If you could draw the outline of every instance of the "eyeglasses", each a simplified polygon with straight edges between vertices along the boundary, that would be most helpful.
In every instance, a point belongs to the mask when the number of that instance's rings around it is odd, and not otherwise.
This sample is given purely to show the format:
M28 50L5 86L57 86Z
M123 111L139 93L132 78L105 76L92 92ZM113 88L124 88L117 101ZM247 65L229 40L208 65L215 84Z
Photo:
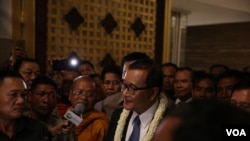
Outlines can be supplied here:
M121 91L122 90L123 92L126 88L127 89L127 93L134 95L135 91L148 89L153 88L148 86L144 87L138 88L132 85L127 85L129 84L122 83Z
M77 90L73 90L70 92L77 96L82 96L83 95L87 97L94 97L95 96L95 92L93 91L89 91Z
M102 83L105 85L111 85L109 84L114 85L120 85L122 83L118 80L112 80L114 81L108 80L106 80Z

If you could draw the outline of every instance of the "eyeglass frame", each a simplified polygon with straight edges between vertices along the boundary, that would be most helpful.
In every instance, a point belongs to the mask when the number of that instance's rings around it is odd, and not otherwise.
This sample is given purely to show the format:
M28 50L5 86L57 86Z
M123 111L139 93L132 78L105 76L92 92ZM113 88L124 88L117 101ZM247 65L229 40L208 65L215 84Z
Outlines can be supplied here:
M95 91L89 91L77 90L70 90L70 93L75 94L73 95L80 97L78 96L83 96L83 95L87 97L91 97L92 98L96 96L96 95ZM94 94L92 95L88 94L91 92ZM80 91L80 93L79 94L75 93L78 91L79 92ZM90 92L88 93L85 92Z
M131 85L126 84L127 83L122 82L121 85L121 91L125 91L123 90L127 89L127 92L132 95L135 95L135 92L139 90L144 90L148 89L153 88L152 86L148 86L139 88L135 86ZM132 88L133 92L132 90L132 93L130 90L129 92L129 87L131 89ZM134 86L135 87L136 88L133 88ZM125 85L125 89L124 87ZM133 87L132 87L130 86L133 86Z

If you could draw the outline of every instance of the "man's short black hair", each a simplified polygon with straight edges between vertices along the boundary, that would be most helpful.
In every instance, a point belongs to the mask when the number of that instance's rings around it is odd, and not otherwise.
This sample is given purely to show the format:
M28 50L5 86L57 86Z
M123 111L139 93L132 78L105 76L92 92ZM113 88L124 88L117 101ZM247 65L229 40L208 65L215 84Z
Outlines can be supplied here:
M161 90L163 78L163 76L162 72L158 66L154 61L155 60L149 59L140 59L136 61L130 65L128 69L131 70L135 69L146 70L148 71L148 73L145 84L146 84L147 87L159 87L160 91Z
M240 79L238 83L233 87L232 94L235 90L246 89L250 89L250 73L242 73L243 76L242 79Z
M177 71L178 68L176 64L172 63L168 62L170 63L165 63L161 65L161 68L166 67L172 67L176 69Z
M18 60L13 64L13 69L15 72L19 72L19 70L23 62L29 62L38 64L38 63L35 59L31 58L22 58Z
M133 52L128 54L122 58L121 66L123 66L125 62L130 61L135 61L141 59L150 59L150 58L147 54L140 52Z
M233 69L229 70L228 70L219 75L217 79L217 82L222 79L225 78L233 78L237 80L238 82L241 78L242 80L243 74L241 71Z
M210 81L214 82L214 86L213 86L215 89L215 83L216 85L215 81L216 83L216 78L212 75L204 71L194 71L193 86L194 88L198 82L202 80L207 79L212 80Z
M101 79L104 81L105 74L110 73L116 74L119 78L121 80L122 80L121 76L122 78L122 71L120 67L116 65L112 65L114 66L105 66L102 71L101 74Z
M32 91L34 91L36 87L40 84L44 84L52 86L55 90L56 92L57 90L57 86L55 82L56 81L54 81L48 77L46 76L39 76L35 78L32 82L30 89Z
M209 68L209 72L210 72L215 68L219 67L224 68L225 71L229 70L229 67L223 64L214 64Z
M179 67L176 72L176 73L180 71L189 71L191 75L191 82L193 83L194 76L194 72L192 68L188 67Z
M94 66L90 61L86 60L81 60L78 66L84 65L87 64L93 69L94 69Z
M9 77L14 78L19 78L23 80L21 75L20 74L13 71L7 70L1 70L0 73L0 84L2 84L5 78Z

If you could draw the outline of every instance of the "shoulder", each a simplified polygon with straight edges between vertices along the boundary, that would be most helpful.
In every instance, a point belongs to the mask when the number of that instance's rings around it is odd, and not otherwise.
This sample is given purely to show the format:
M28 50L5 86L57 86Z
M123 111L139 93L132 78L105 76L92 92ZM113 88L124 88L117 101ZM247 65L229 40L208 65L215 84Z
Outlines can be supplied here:
M161 93L159 97L160 101L158 108L163 109L160 111L163 111L162 116L163 117L167 116L175 107L174 106L173 100L172 102L171 99L167 98L164 94L165 93Z
M116 93L105 98L104 101L107 102L105 101L118 100L116 101L111 101L114 102L119 102L121 98L122 98L123 98L122 94L119 92L117 93ZM122 99L122 100L123 100L124 99Z
M26 116L24 116L20 118L19 121L19 122L24 123L28 125L30 126L28 127L33 126L42 127L45 125L43 124L39 121Z
M123 108L119 108L115 110L112 115L108 131L106 139L108 141L113 141L114 139L115 132L117 127L117 123L123 110Z
M82 116L84 120L83 119L83 124L90 123L94 124L99 123L107 123L108 125L109 121L109 120L106 114L102 112L96 110L92 110L92 111Z
M123 110L123 108L120 108L116 109L113 113L112 117L115 116L113 117L118 116L118 118L121 114Z
M103 104L104 106L107 105L112 105L117 106L121 104L123 100L123 97L121 93L120 92L115 94L114 94L107 97L103 100Z
M123 108L119 108L117 109L113 112L113 113L111 117L110 123L111 125L109 126L116 126L117 125L117 121L118 121L123 110Z
M118 122L120 118L123 111L123 108L119 108L115 110L112 115L109 127L107 136L106 140L109 141L113 141L114 139L115 132L118 124ZM126 125L124 127L124 131L126 131L128 126L128 124L133 112L129 111L128 116L126 119L126 123L125 123Z
M38 131L42 131L41 130L47 131L48 129L43 123L37 120L33 119L29 117L24 116L22 117L18 120L18 124L24 127L26 128L24 129L31 130L36 129L32 132Z
M106 114L103 113L96 110L92 110L94 111L91 111L91 113L89 113L87 117L84 117L82 123L78 126L82 126L82 127L86 125L88 125L89 127L93 127L96 129L94 130L98 132L103 131L107 131L109 126L109 119ZM90 124L91 126L89 126Z
M47 127L44 124L37 120L35 120L29 117L24 116L20 118L17 121L17 128L23 129L23 132L32 133L30 136L36 138L41 138L39 139L44 138L49 139L51 137Z
M92 110L91 112L91 116L92 115L99 117L107 117L106 114L97 110Z

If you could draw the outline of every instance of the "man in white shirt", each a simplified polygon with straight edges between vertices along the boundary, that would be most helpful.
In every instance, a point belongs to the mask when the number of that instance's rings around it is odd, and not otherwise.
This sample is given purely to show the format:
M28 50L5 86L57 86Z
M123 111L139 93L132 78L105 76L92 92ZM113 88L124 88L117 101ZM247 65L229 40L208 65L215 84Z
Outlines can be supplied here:
M186 103L190 102L192 99L192 88L193 74L193 70L191 68L185 67L183 68L179 68L175 74L174 82L173 86L174 86L175 97L177 98L175 102L175 103L177 106Z
M112 116L109 130L107 140L112 141L138 141L151 140L157 126L162 118L166 114L167 108L167 99L164 94L160 94L162 82L162 74L160 69L156 66L155 62L151 59L142 59L136 61L129 66L123 78L122 88L122 92L124 99L123 108L118 109L114 112Z

